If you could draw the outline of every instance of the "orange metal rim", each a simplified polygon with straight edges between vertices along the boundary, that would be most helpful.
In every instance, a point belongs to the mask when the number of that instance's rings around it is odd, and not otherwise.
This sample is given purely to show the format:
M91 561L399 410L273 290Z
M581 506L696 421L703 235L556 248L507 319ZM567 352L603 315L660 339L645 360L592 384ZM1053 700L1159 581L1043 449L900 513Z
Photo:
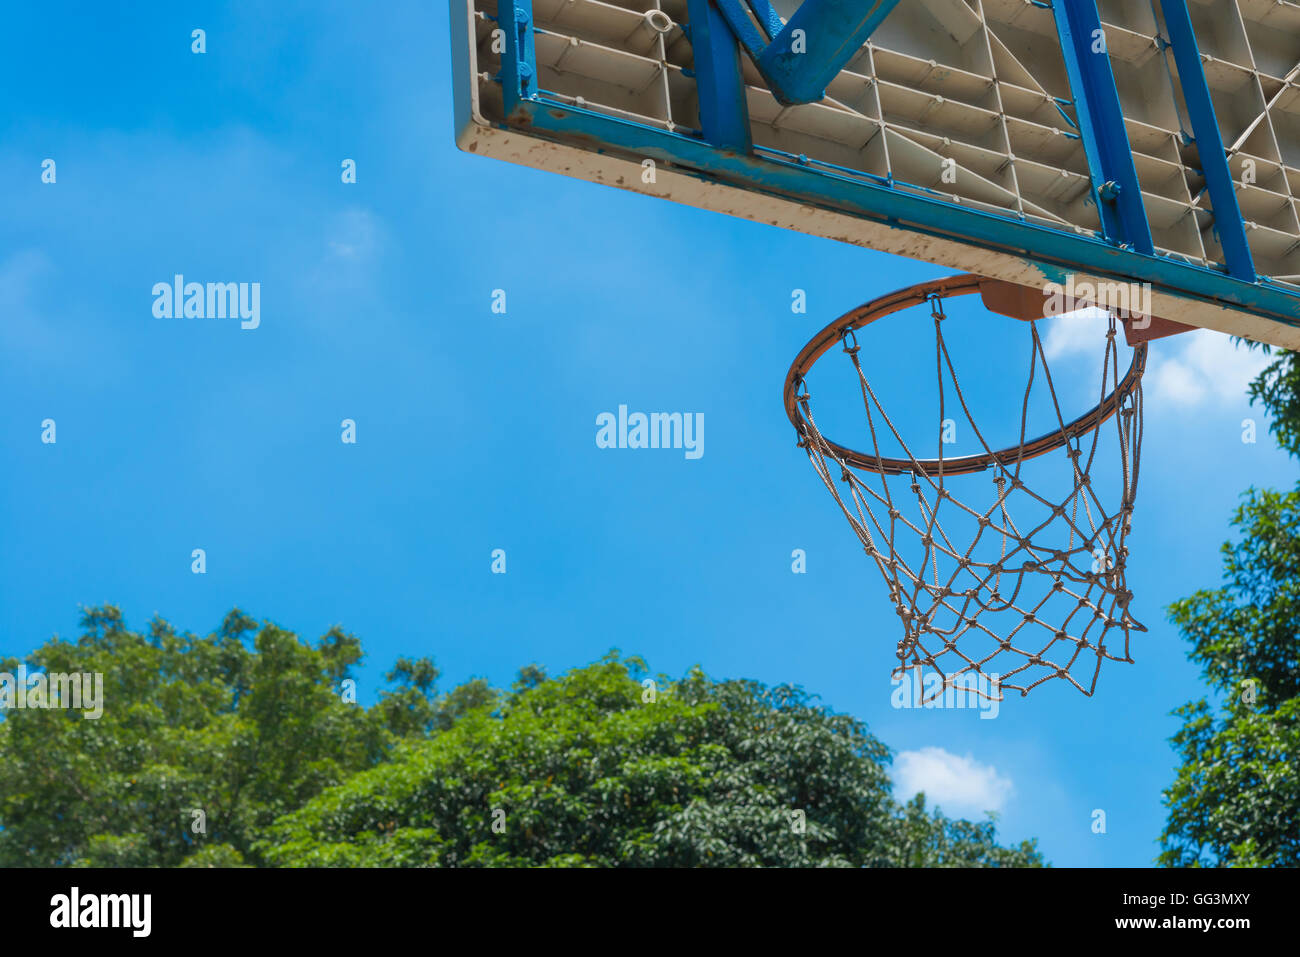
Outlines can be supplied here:
M809 371L824 354L842 341L844 335L901 310L923 304L937 297L943 299L980 292L982 277L968 274L926 282L887 294L845 313L818 332L798 353L785 378L783 400L787 415L803 442L815 441L834 457L847 465L866 471L886 474L923 473L929 476L967 474L983 471L995 465L1007 466L1043 455L1063 447L1074 437L1090 433L1115 415L1122 401L1138 385L1145 368L1148 347L1144 341L1135 347L1129 368L1114 390L1095 407L1059 429L1025 442L992 452L942 459L904 459L885 457L857 451L824 438L814 440L811 425L805 420L799 399L799 388Z

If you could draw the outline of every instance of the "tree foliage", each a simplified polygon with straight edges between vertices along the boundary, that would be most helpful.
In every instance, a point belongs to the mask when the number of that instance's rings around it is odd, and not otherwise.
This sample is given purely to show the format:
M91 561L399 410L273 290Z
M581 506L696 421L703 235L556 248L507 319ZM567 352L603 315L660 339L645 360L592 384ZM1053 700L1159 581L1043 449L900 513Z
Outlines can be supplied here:
M164 621L154 620L146 634L130 631L112 606L86 611L78 641L51 640L25 659L30 670L103 674L103 715L87 720L81 712L55 709L10 710L0 725L0 866L39 865L156 866L259 863L253 844L274 819L355 772L375 765L405 734L436 719L430 683L401 685L368 711L345 702L338 691L362 656L359 640L335 627L313 648L273 624L259 625L237 609L229 613L218 631L203 637L178 633ZM12 674L20 662L9 658L0 667ZM195 833L196 811L202 812L204 833Z
M1184 722L1173 741L1184 762L1164 798L1170 814L1162 838L1162 865L1300 866L1300 672L1300 492L1249 491L1234 514L1233 524L1242 531L1240 541L1223 545L1226 584L1215 590L1202 590L1172 606L1171 617L1194 647L1189 656L1200 665L1207 680L1223 701L1217 717L1205 698L1177 709Z
M1259 401L1270 415L1270 429L1281 447L1295 456L1300 456L1300 354L1282 350L1249 386L1249 395L1252 401ZM1259 346L1266 354L1274 354L1270 346Z
M1042 864L1032 841L1010 850L996 845L992 821L976 824L927 813L922 795L902 809L890 798L887 749L854 719L826 711L795 687L766 688L749 681L713 682L696 669L681 681L655 678L652 696L645 686L642 662L611 657L551 681L522 675L513 693L467 712L448 732L406 748L394 761L354 777L277 822L260 851L272 863L293 866L1023 866Z
M1177 710L1184 723L1172 740L1183 760L1174 783L1164 793L1169 816L1161 840L1160 862L1168 866L1300 866L1300 488L1289 493L1248 489L1232 519L1239 540L1222 545L1224 584L1217 589L1201 590L1171 606L1171 618L1192 645L1191 657L1199 666L1221 704L1215 709L1204 697ZM1270 417L1270 430L1284 450L1300 457L1300 356L1282 351L1249 387L1250 399L1259 402Z
M0 724L0 865L147 866L384 865L455 866L1017 866L1042 864L1032 841L1011 849L996 844L993 822L954 821L926 808L923 796L900 808L890 796L887 749L853 718L829 712L798 689L739 681L713 682L697 670L676 682L660 676L649 687L643 662L614 656L551 680L539 666L526 666L508 693L475 679L441 695L430 659L399 659L386 676L391 686L367 709L344 694L362 654L359 640L336 627L313 646L271 623L258 624L237 609L209 636L181 634L159 619L144 633L129 631L116 607L88 610L77 641L51 640L25 659L30 670L103 674L103 714L92 720L71 709L10 710Z

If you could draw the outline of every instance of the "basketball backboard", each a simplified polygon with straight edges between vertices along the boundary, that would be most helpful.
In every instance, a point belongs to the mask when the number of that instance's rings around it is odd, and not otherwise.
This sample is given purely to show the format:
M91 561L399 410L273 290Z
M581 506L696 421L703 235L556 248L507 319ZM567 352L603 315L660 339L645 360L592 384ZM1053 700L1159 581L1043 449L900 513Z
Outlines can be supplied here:
M1057 284L1143 284L1157 316L1300 350L1300 4L1279 0L830 0L565 0L451 0L457 141L461 149L1036 288Z

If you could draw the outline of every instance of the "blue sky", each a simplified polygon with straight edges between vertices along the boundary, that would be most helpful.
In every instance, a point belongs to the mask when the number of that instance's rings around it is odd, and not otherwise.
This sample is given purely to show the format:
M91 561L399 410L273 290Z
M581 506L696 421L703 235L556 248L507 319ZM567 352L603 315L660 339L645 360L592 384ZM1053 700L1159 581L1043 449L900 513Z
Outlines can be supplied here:
M234 605L314 639L336 622L364 640L369 663L362 677L367 696L398 654L435 656L446 687L478 674L505 686L520 665L541 661L552 672L587 663L615 646L679 675L695 662L715 676L797 683L867 723L901 755L899 777L941 790L952 813L997 805L1004 839L1037 838L1056 865L1148 865L1163 819L1159 791L1173 779L1171 710L1203 690L1164 607L1220 577L1218 549L1238 493L1249 486L1290 486L1295 465L1273 447L1259 412L1243 396L1257 360L1210 333L1155 344L1148 378L1147 434L1129 577L1137 614L1152 629L1134 647L1135 664L1103 668L1098 695L1090 700L1063 686L1005 702L996 721L973 712L890 708L890 672L898 626L873 570L795 444L779 400L789 360L815 331L844 310L889 289L942 275L944 270L457 152L453 144L446 7L397 2L381 16L361 4L134 5L128 14L53 3L10 11L12 44L0 67L4 87L18 92L0 117L0 175L7 188L0 227L0 653L24 654L53 634L73 637L80 604L118 603L135 627L157 613L184 629L206 632ZM179 272L194 280L261 282L261 327L152 316L152 285ZM596 447L595 416L626 403L633 410L703 413L706 454ZM933 344L904 325L881 329L881 390L916 395L908 365L929 374ZM1055 347L1068 395L1085 402L1093 364L1072 348L1087 329L1061 332ZM996 332L970 338L979 382L999 383L1004 340ZM1241 442L1241 420L1259 418L1260 442ZM190 30L207 30L207 53L190 53ZM492 549L506 549L508 574L489 571ZM41 420L55 418L58 442L40 443ZM340 442L340 420L358 423L356 445ZM191 573L191 550L207 550L207 574ZM355 159L358 182L340 183L340 162ZM792 314L791 289L807 291L808 311ZM57 183L41 183L41 160L57 161ZM791 549L808 553L804 575L790 571ZM1092 833L1092 810L1107 811L1107 834ZM505 289L508 313L491 312L493 289Z

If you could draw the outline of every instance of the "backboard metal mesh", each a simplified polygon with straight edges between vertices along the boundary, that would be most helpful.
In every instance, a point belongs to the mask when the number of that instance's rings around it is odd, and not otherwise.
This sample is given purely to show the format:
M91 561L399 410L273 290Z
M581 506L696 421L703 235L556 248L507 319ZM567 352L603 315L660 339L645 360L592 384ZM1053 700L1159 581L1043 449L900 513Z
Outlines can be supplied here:
M774 99L752 61L740 58L754 153L801 160L828 173L871 177L895 187L1076 234L1098 235L1100 217L1091 194L1089 167L1051 5L1020 0L904 0L833 81L822 101L786 107ZM1300 290L1300 4L1276 0L1219 0L1188 4L1257 272ZM532 3L538 86L546 98L657 129L698 136L701 124L686 0L536 0ZM1101 0L1097 8L1157 253L1212 267L1224 264L1203 170L1158 5L1144 0ZM487 119L505 122L499 76L498 0L473 0L479 93ZM775 2L777 12L789 16L797 2ZM945 162L959 171L951 183L944 175Z

